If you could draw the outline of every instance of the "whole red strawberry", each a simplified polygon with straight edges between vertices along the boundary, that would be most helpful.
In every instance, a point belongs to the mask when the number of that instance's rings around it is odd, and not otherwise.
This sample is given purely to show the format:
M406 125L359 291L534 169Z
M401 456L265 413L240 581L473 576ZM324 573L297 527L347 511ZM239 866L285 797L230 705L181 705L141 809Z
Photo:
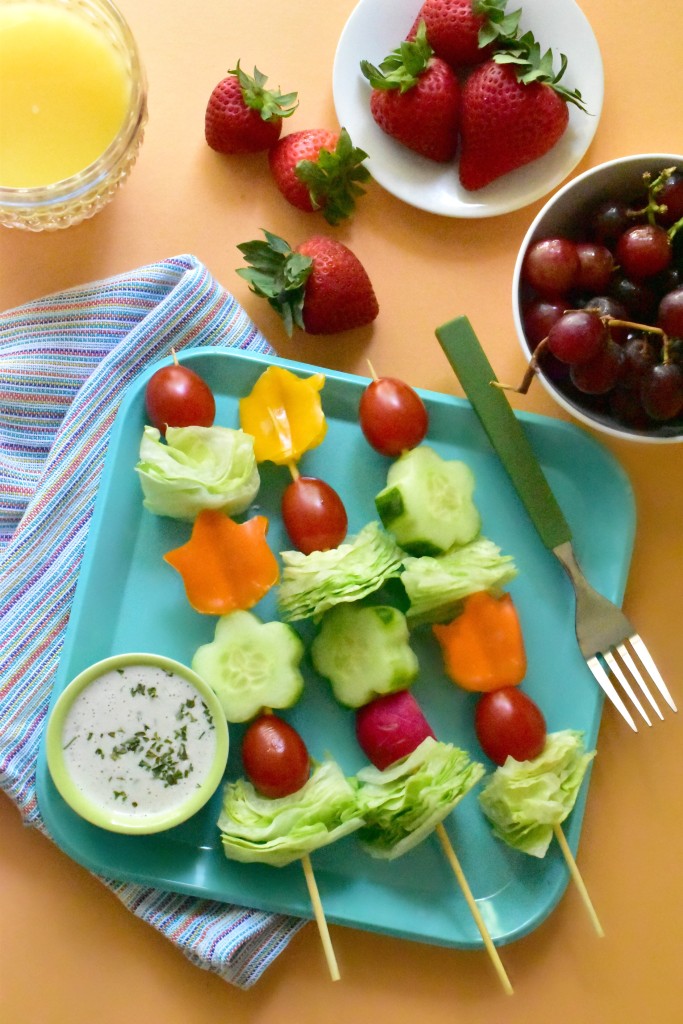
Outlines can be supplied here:
M491 56L495 42L500 36L512 36L516 31L521 11L517 10L511 15L505 15L506 0L424 0L408 38L414 38L421 21L425 22L427 38L435 54L455 68L481 63Z
M384 132L410 149L431 160L438 162L447 162L453 159L457 150L460 109L460 86L454 71L446 62L435 56L426 38L425 26L422 22L413 41L405 41L383 61L378 68L365 61L361 61L361 70L372 86L370 109L374 120Z
M243 72L238 61L236 68L228 72L228 76L220 81L211 93L205 113L205 139L211 148L223 154L244 154L267 150L278 140L282 129L282 119L291 115L295 110L296 93L281 94L265 89L266 77L255 68L253 77Z
M335 225L352 214L356 198L365 192L359 183L368 181L369 173L363 162L368 157L364 151L354 146L346 129L335 131L321 128L298 131L285 136L279 140L269 153L269 166L277 187L290 204L306 212L321 210L327 222Z
M265 231L265 241L255 240L237 246L250 266L238 269L237 273L248 281L253 292L266 299L282 318L289 335L295 325L309 334L320 335L334 334L368 325L377 317L379 309L376 297L367 273L357 257L344 244L326 236L312 236L294 249L282 238Z
M480 189L500 177L541 157L555 145L565 132L569 119L567 103L572 102L584 110L580 92L570 92L558 84L565 65L557 76L552 71L552 57L548 52L542 56L532 36L528 34L515 42L509 62L500 62L501 54L474 69L463 88L461 118L461 148L459 162L459 175L462 186L471 191Z

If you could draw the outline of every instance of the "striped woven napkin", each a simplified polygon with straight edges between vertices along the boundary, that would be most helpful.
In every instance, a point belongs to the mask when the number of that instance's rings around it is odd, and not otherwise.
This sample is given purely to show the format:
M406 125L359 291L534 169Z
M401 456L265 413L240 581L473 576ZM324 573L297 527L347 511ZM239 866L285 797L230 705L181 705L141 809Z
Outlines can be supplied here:
M195 257L182 255L86 286L62 292L0 314L0 785L17 805L25 822L46 832L36 801L35 771L40 740L113 420L126 388L143 368L183 347L212 346L268 351L269 347L235 299L222 288ZM103 880L129 909L175 943L191 961L243 989L252 986L304 922L293 918L119 882Z

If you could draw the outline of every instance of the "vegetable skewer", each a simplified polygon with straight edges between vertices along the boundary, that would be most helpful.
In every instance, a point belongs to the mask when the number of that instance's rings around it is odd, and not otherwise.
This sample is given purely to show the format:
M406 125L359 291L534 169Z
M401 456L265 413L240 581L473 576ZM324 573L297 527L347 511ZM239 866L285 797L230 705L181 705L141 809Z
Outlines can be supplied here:
M584 752L581 734L571 729L547 735L542 752L528 760L518 760L511 755L501 762L478 797L484 813L491 823L494 835L512 847L532 856L543 857L555 838L597 935L603 938L604 932L561 825L573 808L587 768L594 754Z
M359 801L366 824L357 833L361 842L372 856L392 859L407 852L435 832L447 861L456 878L504 990L508 995L513 993L512 986L443 823L455 806L483 775L483 766L471 761L464 751L438 741L412 694L402 691L377 698L357 712L357 737L374 767L363 769L356 775L360 783ZM392 759L390 751L393 745L399 756ZM411 752L406 755L406 745L412 746Z
M326 919L309 854L304 854L301 859L304 874L318 930L329 971L331 980L335 981L340 980L340 974Z
M310 774L310 758L299 734L287 723L267 710L251 724L242 740L242 759L248 780L239 779L226 785L221 813L218 822L225 854L228 858L247 863L256 862L279 868L300 860L312 908L331 979L339 980L340 974L310 856L311 852L361 828L363 821L358 812L355 788L345 777L334 761L328 760L314 766ZM278 775L282 783L278 789Z
M604 931L596 912L586 886L577 865L565 836L563 829L559 823L555 823L553 830L573 880L598 937L604 937Z
M436 826L436 834L441 844L445 856L455 875L461 890L471 912L481 936L488 954L504 989L507 994L512 995L514 991L506 971L476 902L451 842L442 822Z

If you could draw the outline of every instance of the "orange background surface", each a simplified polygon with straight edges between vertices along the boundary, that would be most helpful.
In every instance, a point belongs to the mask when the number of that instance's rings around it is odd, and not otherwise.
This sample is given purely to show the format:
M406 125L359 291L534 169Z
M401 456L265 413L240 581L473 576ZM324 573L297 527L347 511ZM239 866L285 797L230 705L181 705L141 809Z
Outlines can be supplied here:
M265 1024L382 1020L403 1024L419 1019L436 1024L521 1024L548 1019L555 1024L670 1024L681 1019L683 928L683 716L668 714L665 721L633 735L610 706L605 708L577 860L607 935L596 938L572 885L550 917L534 933L500 950L516 994L504 995L485 952L449 950L331 926L342 981L330 982L314 924L305 927L251 990L241 991L192 965L168 941L134 917L95 879L35 831L24 828L13 805L0 795L0 893L3 937L0 958L0 1021L4 1024L111 1024L124 1020L190 1024L223 1021ZM0 308L179 253L193 253L231 290L282 355L365 375L368 356L381 373L402 377L414 385L458 394L462 393L434 338L434 328L458 314L468 314L500 378L518 381L525 365L513 329L510 292L515 253L541 203L491 220L448 220L413 209L372 184L352 223L335 230L367 266L382 308L373 328L326 340L286 336L278 319L233 271L243 262L235 246L268 228L295 243L325 227L324 220L291 209L275 191L262 156L226 160L209 150L203 139L204 110L211 88L239 58L247 70L257 65L273 83L299 92L300 106L284 130L337 125L330 86L335 47L355 0L239 3L234 0L120 0L140 46L148 76L150 119L142 152L131 178L114 202L94 219L66 232L38 235L0 229ZM683 152L681 123L683 7L660 0L582 0L604 56L606 102L594 142L575 173L613 157L642 152ZM683 481L681 446L649 446L602 439L630 475L637 498L638 527L625 605L681 703L681 594ZM538 384L516 405L558 418L564 415Z

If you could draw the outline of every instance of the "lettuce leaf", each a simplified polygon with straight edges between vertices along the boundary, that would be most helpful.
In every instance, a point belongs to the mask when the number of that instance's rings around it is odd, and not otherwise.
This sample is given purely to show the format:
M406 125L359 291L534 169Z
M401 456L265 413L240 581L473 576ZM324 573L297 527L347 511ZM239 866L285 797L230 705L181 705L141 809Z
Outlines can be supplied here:
M582 733L571 729L549 734L543 752L533 760L520 762L510 757L490 777L479 796L480 806L491 824L494 835L512 847L530 855L543 858L552 840L554 826L564 821L573 808L582 782L595 751L585 753Z
M449 744L427 737L412 753L384 770L369 766L360 770L356 777L359 783L358 806L365 823L357 835L362 845L374 858L393 859L406 853L427 837L484 774L484 766L471 760L466 752Z
M330 759L316 765L308 781L301 789L286 797L271 799L259 795L251 783L242 778L227 784L224 790L222 808L218 821L224 852L229 859L244 862L258 862L277 867L282 867L321 847L329 844L357 830L364 823L358 812L355 782L346 778L337 764Z
M318 618L331 607L342 602L356 601L377 590L390 578L399 576L403 554L391 536L375 521L370 521L355 537L351 537L337 547L326 551L315 551L307 555L297 551L282 551L283 570L278 592L278 608L281 618L292 621L308 618Z
M456 547L439 556L403 557L404 570L401 577L410 605L406 613L410 625L448 621L458 612L460 603L469 594L484 590L498 591L518 574L512 556L501 554L500 548L487 538L480 537L461 547Z
M242 430L216 426L167 427L165 444L155 427L145 426L139 452L139 461L135 468L139 476L144 498L143 506L155 514L191 521L204 509L219 509L230 515L236 515L246 510L259 490L260 478L254 454L254 439Z

